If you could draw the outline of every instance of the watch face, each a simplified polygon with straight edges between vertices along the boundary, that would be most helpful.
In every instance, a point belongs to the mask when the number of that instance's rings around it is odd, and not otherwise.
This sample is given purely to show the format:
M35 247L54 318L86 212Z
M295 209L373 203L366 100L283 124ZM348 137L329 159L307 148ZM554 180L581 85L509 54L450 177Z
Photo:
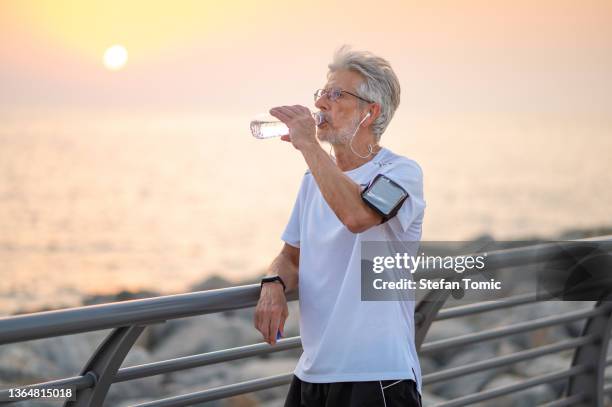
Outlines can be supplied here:
M404 190L393 184L390 180L385 177L379 177L365 194L365 195L370 203L383 213L387 215L396 207L407 194Z

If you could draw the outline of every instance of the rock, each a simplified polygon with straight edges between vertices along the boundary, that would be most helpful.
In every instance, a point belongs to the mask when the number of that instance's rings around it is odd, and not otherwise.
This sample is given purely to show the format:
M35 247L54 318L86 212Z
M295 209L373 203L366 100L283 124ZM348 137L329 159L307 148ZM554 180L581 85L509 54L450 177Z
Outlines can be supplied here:
M496 407L513 407L517 406L526 407L534 407L553 400L556 397L554 391L547 385L541 385L492 399L486 402L473 404L472 407L490 407L493 402ZM483 390L488 390L517 384L525 379L509 374L505 374L497 377L486 385Z
M583 302L553 301L544 301L531 304L514 307L509 309L483 313L479 321L480 329L489 329L506 326L542 318L549 316L560 315L569 312L576 311L581 309L588 308L591 304ZM565 325L557 325L510 336L508 339L517 345L522 349L530 348L570 338L570 332Z
M504 356L512 354L520 351L522 349L521 348L512 342L505 340L501 340L503 341L500 341L497 347L497 356Z
M432 358L424 356L423 356L419 358L419 362L421 369L422 375L427 375L425 374L433 373L439 370L440 370L439 366Z
M227 363L217 364L201 367L165 374L163 380L167 384L169 391L176 392L181 388L201 386L199 388L210 388L230 384L234 376L231 372L232 369L240 369L244 361L236 361L231 364Z
M442 398L431 393L423 390L421 395L421 399L423 407L432 407L447 401L446 399Z
M162 385L163 375L158 375L140 379L112 384L106 399L111 402L116 403L127 398L156 397L160 398L166 393ZM126 367L144 364L152 361L148 351L138 347L130 350L121 367Z
M209 388L236 383L259 378L293 372L297 362L295 359L274 357L269 359L253 358L237 361L232 364L224 363L167 374L166 380L173 389L187 387L201 386L201 388ZM286 389L280 387L262 390L257 392L259 400L268 400L280 397L286 395Z
M264 407L284 407L285 401L286 398L284 397L274 400L270 400L265 402L260 403L259 406Z
M73 376L78 374L93 354L96 349L110 330L101 331L49 338L18 343L0 347L0 359L2 363L0 367L0 379L9 382L19 384L28 384L37 382L48 381L50 377L60 378Z
M424 344L441 340L448 339L469 334L476 332L477 328L472 324L462 319L448 319L450 320L436 321L434 322L427 333ZM427 354L426 356L438 364L443 364L447 363L449 359L461 351L456 348L450 348L448 349Z
M222 401L222 407L256 407L260 406L260 403L256 397L252 393L248 393L229 398Z
M562 232L557 240L570 240L603 236L612 234L612 227L606 226L600 226L587 229L570 229Z
M227 384L229 384L219 380L215 380L207 383L194 384L188 385L184 385L180 383L169 383L166 387L167 391L167 395L164 396L164 398L194 393L210 389ZM223 407L224 400L217 400L204 403L197 403L191 406L217 407ZM193 371L195 372L199 369L195 369Z
M260 378L293 372L297 363L297 359L283 358L276 357L266 360L250 359L238 369L234 369L231 374L232 378L232 382L237 382ZM288 385L261 390L256 393L259 399L266 401L286 397L289 387Z
M261 334L250 324L238 318L227 318L214 314L169 321L162 325L150 327L154 338L153 354L156 360L160 360L202 353L261 342Z
M65 376L60 368L50 361L39 357L33 349L20 344L7 346L0 348L0 360L2 360L0 367L0 379L10 384L20 386L40 382L47 381L47 377L60 377Z
M201 407L255 407L260 406L260 402L254 393L247 393L224 399L200 403L190 404L190 406ZM165 398L199 392L226 384L228 384L215 381L210 383L206 386L201 385L189 386L183 386L176 384L171 385L167 388L169 389L168 394L161 398ZM127 407L136 403L132 400L121 405Z
M518 363L513 366L513 372L518 375L528 378L561 371L566 370L571 367L571 354L564 356L560 354L547 355L532 359L528 361ZM557 397L561 395L567 382L559 381L549 385L551 390L554 392Z
M145 290L139 291L135 291L123 290L115 294L93 295L85 297L82 302L84 306L91 305L113 303L118 302L137 299L150 298L160 296L159 292Z
M242 285L246 283L238 283L227 280L222 277L217 275L212 275L214 276L209 277L203 281L193 285L188 289L192 292L199 291L204 291L223 288L239 285Z
M425 342L431 342L469 334L475 332L477 328L460 319L447 319L449 320L436 321L433 323L427 333Z
M551 354L532 359L531 360L518 363L513 366L513 371L515 374L524 376L529 378L559 371L566 370L571 366L571 358L563 357L558 354Z
M431 390L435 395L450 399L477 392L481 390L502 368L490 369L481 372L464 375L450 380L430 385ZM448 363L438 368L438 370L443 370L451 367L460 366L482 361L496 356L493 347L487 347L472 349L466 351L462 351L454 357L450 359Z

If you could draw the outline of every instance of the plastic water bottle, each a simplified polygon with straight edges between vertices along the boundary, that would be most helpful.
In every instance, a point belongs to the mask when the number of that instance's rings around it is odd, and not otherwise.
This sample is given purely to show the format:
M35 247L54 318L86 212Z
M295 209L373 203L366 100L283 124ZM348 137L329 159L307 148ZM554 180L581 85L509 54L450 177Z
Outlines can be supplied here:
M256 138L261 139L271 138L289 134L289 129L285 124L273 116L269 115L260 115L250 123L251 134ZM324 115L320 112L312 113L312 114L317 126L321 125L324 121Z

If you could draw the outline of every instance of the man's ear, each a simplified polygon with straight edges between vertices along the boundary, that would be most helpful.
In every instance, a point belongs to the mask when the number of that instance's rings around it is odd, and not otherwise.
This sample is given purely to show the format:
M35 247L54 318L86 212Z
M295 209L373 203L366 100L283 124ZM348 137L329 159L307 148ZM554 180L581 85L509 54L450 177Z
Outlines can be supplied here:
M371 125L380 115L381 111L380 106L380 104L376 103L374 103L370 105L369 116L365 121L364 120L363 127L367 127Z

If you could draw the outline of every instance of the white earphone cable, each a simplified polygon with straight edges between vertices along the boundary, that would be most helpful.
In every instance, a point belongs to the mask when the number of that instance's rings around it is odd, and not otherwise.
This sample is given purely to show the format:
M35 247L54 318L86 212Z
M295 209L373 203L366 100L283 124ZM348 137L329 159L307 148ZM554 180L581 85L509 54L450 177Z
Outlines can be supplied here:
M368 144L368 154L364 156L361 155L355 151L352 145L353 141L353 140L361 125L371 114L371 112L368 112L365 117L361 120L352 135L349 142L349 146L352 152L359 157L363 159L370 157L373 153L373 148L372 144Z

